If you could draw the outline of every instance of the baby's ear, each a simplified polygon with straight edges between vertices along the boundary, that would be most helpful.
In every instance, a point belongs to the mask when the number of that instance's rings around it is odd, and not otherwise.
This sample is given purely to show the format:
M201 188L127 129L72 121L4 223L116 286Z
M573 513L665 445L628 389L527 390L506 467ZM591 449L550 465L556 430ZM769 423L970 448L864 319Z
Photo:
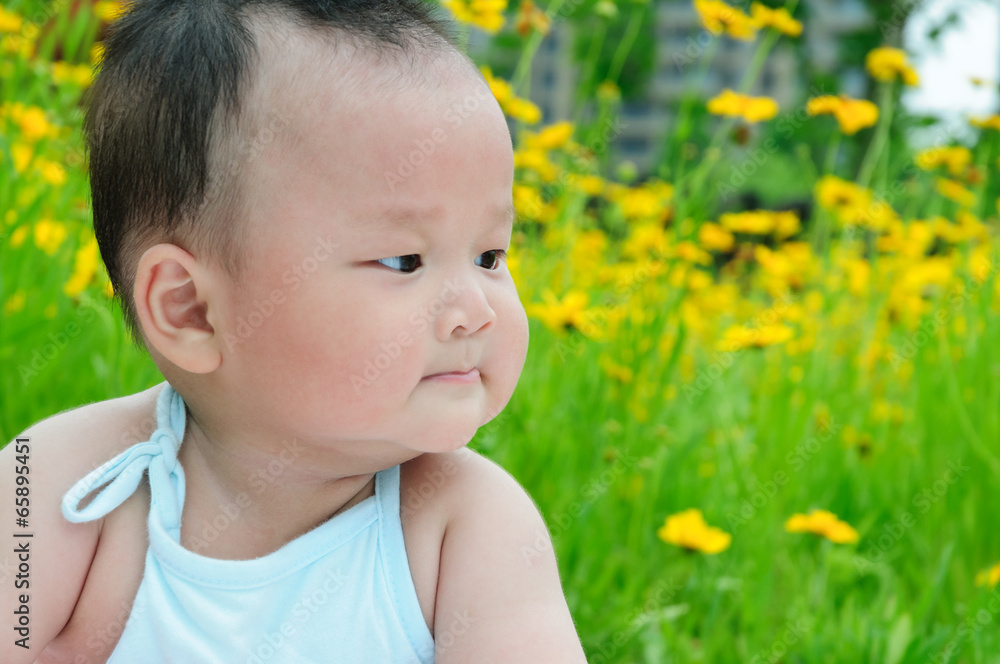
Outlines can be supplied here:
M175 245L163 243L148 248L139 260L133 291L137 318L149 343L166 359L179 368L192 373L210 373L221 365L222 355L218 336L209 321L210 308L218 304L221 294L217 292L218 282L205 266L185 250Z

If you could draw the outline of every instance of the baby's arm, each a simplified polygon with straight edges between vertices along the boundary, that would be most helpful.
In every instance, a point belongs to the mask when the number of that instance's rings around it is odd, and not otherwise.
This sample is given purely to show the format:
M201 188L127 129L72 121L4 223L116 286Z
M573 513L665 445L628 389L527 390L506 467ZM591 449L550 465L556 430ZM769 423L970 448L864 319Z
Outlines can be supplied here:
M83 588L99 537L99 522L75 525L66 521L61 514L61 497L86 470L86 440L89 424L76 413L68 413L37 423L0 450L0 602L0 639L0 662L11 664L73 662L71 655L61 656L51 650L40 659L43 650L63 629L70 617ZM24 631L12 629L25 622ZM29 533L32 537L15 537ZM27 525L18 520L25 517ZM17 477L29 478L18 482Z
M586 662L560 583L550 536L534 503L519 484L502 468L477 454L462 449L461 471L452 476L446 489L451 516L443 539L435 613L436 664L476 662L517 663L540 662L554 664Z

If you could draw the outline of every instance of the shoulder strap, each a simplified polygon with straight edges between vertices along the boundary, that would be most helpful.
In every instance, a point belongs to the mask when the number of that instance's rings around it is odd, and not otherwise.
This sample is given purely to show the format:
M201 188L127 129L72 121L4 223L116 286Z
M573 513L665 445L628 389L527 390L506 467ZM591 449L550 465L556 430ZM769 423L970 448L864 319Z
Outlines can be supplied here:
M182 468L177 461L177 453L183 440L186 420L186 408L181 396L167 383L159 394L157 405L157 427L148 441L135 444L93 471L76 483L64 496L62 502L62 513L67 520L75 523L91 521L103 517L124 502L137 488L144 474L148 469L153 505L158 511L164 526L174 537L179 538L181 512L183 507L185 482ZM105 486L85 508L78 509L80 502L95 490Z

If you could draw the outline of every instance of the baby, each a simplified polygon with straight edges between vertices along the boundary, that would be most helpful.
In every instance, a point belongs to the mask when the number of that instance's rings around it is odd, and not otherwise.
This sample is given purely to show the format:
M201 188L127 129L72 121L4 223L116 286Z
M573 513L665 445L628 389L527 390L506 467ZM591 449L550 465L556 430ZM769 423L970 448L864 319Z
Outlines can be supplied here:
M86 120L96 236L127 323L167 381L140 393L63 412L33 426L0 451L0 500L28 521L5 536L0 603L5 617L0 662L49 663L582 662L585 658L561 589L549 536L533 501L507 472L463 446L509 401L525 361L527 321L505 261L512 228L513 150L504 117L477 68L454 47L448 29L421 0L141 0L111 29L100 74L91 89Z

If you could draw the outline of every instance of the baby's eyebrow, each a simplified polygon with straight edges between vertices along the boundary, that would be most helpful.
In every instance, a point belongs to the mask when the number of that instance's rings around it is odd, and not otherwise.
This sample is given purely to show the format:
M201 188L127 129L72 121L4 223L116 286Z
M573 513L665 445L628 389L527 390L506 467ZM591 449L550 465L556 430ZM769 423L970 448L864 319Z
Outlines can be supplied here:
M430 221L440 218L445 212L444 206L437 205L429 207L393 207L383 208L377 211L366 221L366 225L376 224L379 230L389 230L408 226L412 224ZM491 216L496 220L496 224L512 223L516 218L516 211L512 200L508 200L501 208L495 208Z

